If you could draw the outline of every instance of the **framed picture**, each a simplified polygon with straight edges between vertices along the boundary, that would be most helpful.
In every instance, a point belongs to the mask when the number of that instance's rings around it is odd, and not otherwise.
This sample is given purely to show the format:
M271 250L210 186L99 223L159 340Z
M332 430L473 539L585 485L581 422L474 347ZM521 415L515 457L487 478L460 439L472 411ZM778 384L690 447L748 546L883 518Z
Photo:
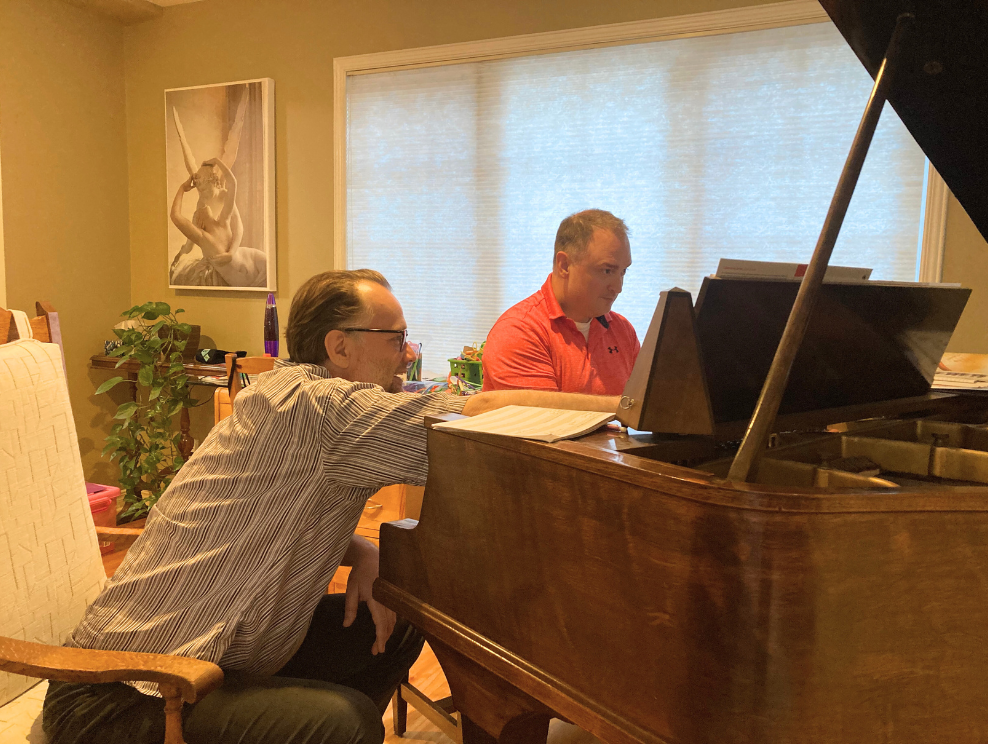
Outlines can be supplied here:
M169 287L178 289L271 291L276 290L273 79L260 79L221 84L165 90L165 99L168 260Z

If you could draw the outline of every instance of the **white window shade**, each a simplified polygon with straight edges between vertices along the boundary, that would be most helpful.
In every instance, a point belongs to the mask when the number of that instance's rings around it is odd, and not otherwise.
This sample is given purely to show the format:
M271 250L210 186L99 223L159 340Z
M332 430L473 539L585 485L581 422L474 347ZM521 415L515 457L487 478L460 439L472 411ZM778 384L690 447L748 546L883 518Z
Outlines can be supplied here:
M554 234L561 219L574 211L594 207L610 210L629 224L634 262L614 309L628 317L643 337L660 291L677 285L694 293L721 257L808 262L873 82L830 22L764 30L353 76L347 78L347 266L377 268L387 276L403 304L413 340L425 341L425 371L442 372L464 344L481 341L502 311L537 290L551 270ZM890 106L886 106L833 257L833 263L875 268L873 279L912 280L916 277L925 158Z

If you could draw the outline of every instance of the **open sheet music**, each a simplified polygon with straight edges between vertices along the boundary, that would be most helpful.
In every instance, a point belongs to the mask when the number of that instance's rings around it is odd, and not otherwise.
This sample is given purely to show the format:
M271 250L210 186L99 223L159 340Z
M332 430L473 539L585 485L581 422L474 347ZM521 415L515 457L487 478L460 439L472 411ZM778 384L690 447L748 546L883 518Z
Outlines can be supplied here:
M807 264L732 259L721 258L718 264L716 275L719 278L763 279L800 279L806 274ZM832 265L827 267L824 281L866 281L871 277L872 268L838 266Z
M615 414L586 411L577 411L512 405L464 419L436 424L435 429L454 429L530 439L550 443L565 439L575 438L591 432L615 418Z
M988 392L988 355L963 353L945 353L942 358L934 377L932 389L937 390L950 390L970 392L975 391Z

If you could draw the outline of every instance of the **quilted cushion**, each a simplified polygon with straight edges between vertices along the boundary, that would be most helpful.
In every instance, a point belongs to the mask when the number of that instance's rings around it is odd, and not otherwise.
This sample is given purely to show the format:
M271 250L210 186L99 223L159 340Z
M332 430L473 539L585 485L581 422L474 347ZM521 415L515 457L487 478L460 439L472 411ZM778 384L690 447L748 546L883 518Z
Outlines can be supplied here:
M62 643L80 620L85 609L101 590L105 578L86 492L76 432L58 346L29 339L0 345L0 598L0 636L58 645ZM24 677L0 673L0 706L38 682Z

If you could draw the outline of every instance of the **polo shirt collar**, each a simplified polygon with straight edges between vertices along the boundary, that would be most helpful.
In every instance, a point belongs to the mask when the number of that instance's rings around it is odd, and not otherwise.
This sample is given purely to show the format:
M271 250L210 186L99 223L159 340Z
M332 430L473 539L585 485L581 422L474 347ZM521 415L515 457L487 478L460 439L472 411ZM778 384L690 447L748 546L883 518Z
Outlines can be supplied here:
M542 292L546 302L546 306L549 317L553 321L566 317L554 294L552 287L552 274L550 274L543 285ZM604 315L596 316L596 320L606 329L609 329L611 311Z

